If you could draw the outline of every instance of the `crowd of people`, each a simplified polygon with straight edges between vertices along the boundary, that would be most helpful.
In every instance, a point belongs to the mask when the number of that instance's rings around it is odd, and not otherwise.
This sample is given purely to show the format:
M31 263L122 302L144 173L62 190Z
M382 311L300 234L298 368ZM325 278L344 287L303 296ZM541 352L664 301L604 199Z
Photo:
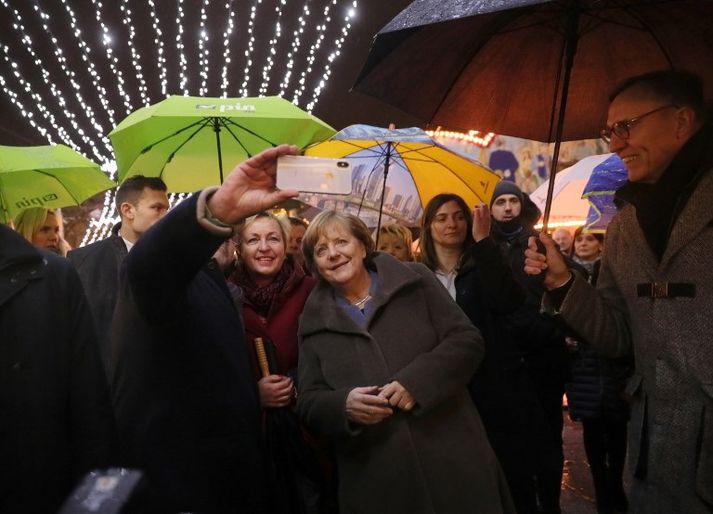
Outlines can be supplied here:
M299 153L296 147L281 144L239 163L221 186L202 190L169 211L166 185L159 179L136 176L123 181L115 196L121 221L108 238L64 254L59 213L35 208L15 219L15 231L0 225L0 363L1 367L0 512L54 513L86 471L116 466L142 470L144 481L131 503L131 512L148 513L480 513L556 514L561 512L563 393L567 393L569 416L580 422L599 513L713 513L713 325L705 311L713 299L713 278L706 257L713 244L713 161L707 146L713 137L698 77L670 70L633 77L613 92L602 137L626 164L630 181L616 193L620 211L605 234L558 229L550 236L534 230L541 213L514 183L501 180L488 203L470 206L456 193L437 194L425 205L416 246L410 229L394 223L372 232L357 216L326 210L310 221L275 216L269 208L298 194L275 189L276 158ZM627 440L632 488L623 487Z

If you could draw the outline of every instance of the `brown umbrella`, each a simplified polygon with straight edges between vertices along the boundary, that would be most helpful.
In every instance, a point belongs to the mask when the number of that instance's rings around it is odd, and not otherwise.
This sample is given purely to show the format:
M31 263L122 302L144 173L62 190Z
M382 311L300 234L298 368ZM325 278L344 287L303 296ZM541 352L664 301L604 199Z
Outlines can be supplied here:
M713 1L704 0L416 0L385 27L376 37L367 61L354 88L381 99L433 125L464 129L474 128L541 141L556 143L552 169L556 169L560 141L597 137L606 120L607 94L625 78L654 70L679 69L691 71L703 77L708 100L713 99ZM546 221L551 200L550 195L545 214Z

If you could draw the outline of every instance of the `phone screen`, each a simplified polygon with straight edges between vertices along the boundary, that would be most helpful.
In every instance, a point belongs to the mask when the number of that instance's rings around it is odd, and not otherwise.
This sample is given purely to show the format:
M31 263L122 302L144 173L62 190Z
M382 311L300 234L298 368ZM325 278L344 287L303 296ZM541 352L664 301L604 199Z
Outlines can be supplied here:
M339 159L297 156L283 156L278 158L277 169L277 187L281 189L292 189L304 192L347 195L351 193L352 187L352 165L347 159Z

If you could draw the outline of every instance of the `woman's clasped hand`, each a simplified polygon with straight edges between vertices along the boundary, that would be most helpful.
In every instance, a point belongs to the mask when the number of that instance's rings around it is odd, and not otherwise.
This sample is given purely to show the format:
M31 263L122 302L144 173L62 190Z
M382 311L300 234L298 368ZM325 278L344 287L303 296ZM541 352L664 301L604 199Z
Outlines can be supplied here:
M356 423L369 425L379 423L394 413L394 408L398 408L404 411L411 411L415 405L415 401L409 392L397 381L393 381L383 386L370 386L353 388L349 393L346 400L346 413L349 420Z

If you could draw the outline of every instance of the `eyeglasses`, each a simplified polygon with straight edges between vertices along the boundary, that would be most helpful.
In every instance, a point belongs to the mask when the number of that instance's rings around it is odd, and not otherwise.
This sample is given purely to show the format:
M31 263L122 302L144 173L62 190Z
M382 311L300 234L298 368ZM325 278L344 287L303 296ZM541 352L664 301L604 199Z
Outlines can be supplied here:
M674 104L668 104L632 118L615 122L610 126L608 126L601 130L600 135L601 139L606 143L609 144L611 140L612 134L623 140L627 140L630 136L630 129L641 120L650 115L668 108L678 108L678 106Z

